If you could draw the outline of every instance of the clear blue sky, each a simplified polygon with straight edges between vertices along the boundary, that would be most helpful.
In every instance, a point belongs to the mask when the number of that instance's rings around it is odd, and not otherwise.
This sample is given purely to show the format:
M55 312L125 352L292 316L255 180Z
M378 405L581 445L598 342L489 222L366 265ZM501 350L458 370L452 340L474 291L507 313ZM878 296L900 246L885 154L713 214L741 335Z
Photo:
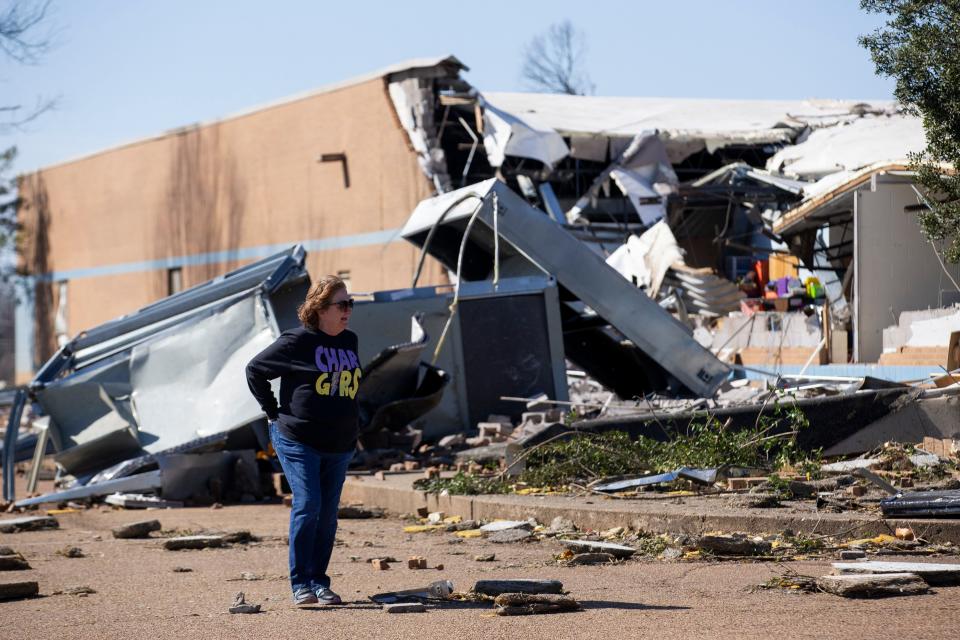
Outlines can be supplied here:
M588 45L586 65L598 95L614 95L778 99L827 98L890 99L893 82L876 77L867 53L856 44L857 36L880 25L878 17L862 13L856 0L666 0L546 2L488 0L482 3L402 2L360 2L213 0L55 0L49 23L56 31L54 47L35 67L0 62L0 104L34 103L38 96L59 96L58 107L21 131L0 135L0 149L16 143L21 155L15 169L26 171L193 122L208 120L377 69L410 58L453 53L472 69L465 77L480 90L524 90L519 74L523 45L553 22L568 18L585 33Z

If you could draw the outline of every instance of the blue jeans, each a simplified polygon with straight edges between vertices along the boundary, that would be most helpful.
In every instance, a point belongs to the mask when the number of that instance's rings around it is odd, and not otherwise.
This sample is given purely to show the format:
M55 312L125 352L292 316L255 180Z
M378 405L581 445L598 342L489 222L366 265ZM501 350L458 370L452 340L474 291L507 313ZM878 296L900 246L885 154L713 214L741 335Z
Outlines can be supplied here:
M275 423L270 423L270 437L293 495L289 532L289 561L291 586L294 592L302 588L330 587L331 581L326 573L334 545L339 501L348 466L355 452L325 453L281 435Z

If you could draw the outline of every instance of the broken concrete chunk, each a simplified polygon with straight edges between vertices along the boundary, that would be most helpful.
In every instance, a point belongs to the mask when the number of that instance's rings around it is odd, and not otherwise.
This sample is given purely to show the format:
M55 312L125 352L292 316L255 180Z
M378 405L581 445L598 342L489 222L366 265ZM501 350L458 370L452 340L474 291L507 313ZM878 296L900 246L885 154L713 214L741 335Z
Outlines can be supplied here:
M565 563L570 566L603 564L614 562L616 557L609 553L582 553L574 556Z
M835 572L842 575L847 574L875 574L908 573L918 575L929 584L936 585L960 584L960 564L935 563L895 562L867 561L866 562L844 563L832 563Z
M0 556L15 555L16 553L12 548L8 546L4 546L0 545Z
M448 524L445 530L450 532L465 531L477 529L478 525L477 521L471 520L466 520L456 523Z
M0 571L28 570L31 568L28 562L19 554L15 554L13 555L0 555Z
M475 583L472 591L483 595L496 596L507 593L514 594L520 593L527 594L563 594L563 585L561 581L553 580L515 579L517 580L482 580Z
M755 540L746 536L732 536L704 535L697 542L697 546L700 550L709 552L718 555L762 555L770 552L773 544L764 540Z
M466 462L473 461L479 463L493 462L497 463L506 456L507 443L505 442L490 445L488 438L470 438L465 442L473 448L457 452L454 457L457 462ZM487 444L474 444L478 442L482 442Z
M72 595L80 597L84 597L98 593L92 588L82 584L81 586L71 587L61 590L54 591L52 595Z
M58 528L58 522L53 516L33 516L0 520L0 532L5 533L13 533L23 531L30 531L44 529L51 529Z
M610 554L617 558L627 558L636 553L636 549L623 545L613 543L597 541L577 540L560 540L561 544L565 547L575 552L580 552L585 551Z
M140 521L115 527L112 531L114 538L123 539L128 539L147 538L151 532L161 530L162 526L159 520L152 520Z
M81 558L86 556L80 547L68 546L65 547L56 551L56 554L68 558Z
M531 538L533 534L529 531L522 529L509 529L494 533L487 538L488 541L494 543L509 543L520 542Z
M824 576L817 579L816 584L822 591L845 597L878 597L925 594L929 589L928 584L916 574L908 573L873 574Z
M7 600L27 598L38 595L39 591L38 583L34 581L27 581L25 582L0 583L0 600Z
M420 603L394 603L392 604L384 604L383 609L384 613L421 613L426 612L426 608L424 604Z
M567 595L549 594L505 593L496 597L494 602L496 609L496 614L503 616L541 614L565 612L582 610L581 605L573 598Z
M390 567L386 560L378 558L370 561L371 566L376 570L388 570Z
M567 532L577 530L575 525L571 520L560 516L554 518L549 527L550 531L555 532Z
M427 569L427 559L421 556L413 556L408 559L408 568L415 570Z
M491 533L496 532L514 529L531 529L532 527L528 521L497 521L486 524L480 527L482 531Z
M666 560L673 560L681 558L684 555L682 550L678 548L674 547L668 547L661 553L659 557Z
M224 540L223 536L215 535L196 535L171 538L164 541L164 548L168 550L175 550L198 549L220 547L224 545Z
M232 614L253 614L260 613L261 609L261 605L257 604L249 604L245 602L245 594L242 592L238 592L235 596L233 605L227 610Z
M474 560L478 562L491 562L496 560L495 554L483 554L474 556Z

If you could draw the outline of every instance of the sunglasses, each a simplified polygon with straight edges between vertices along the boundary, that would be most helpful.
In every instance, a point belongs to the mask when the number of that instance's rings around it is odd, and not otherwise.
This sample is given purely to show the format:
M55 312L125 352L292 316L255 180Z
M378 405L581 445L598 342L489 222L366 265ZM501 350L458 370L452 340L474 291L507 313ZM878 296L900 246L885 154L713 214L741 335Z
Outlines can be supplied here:
M341 301L328 303L326 306L335 306L342 312L349 310L347 309L353 310L355 301L351 297L350 299Z

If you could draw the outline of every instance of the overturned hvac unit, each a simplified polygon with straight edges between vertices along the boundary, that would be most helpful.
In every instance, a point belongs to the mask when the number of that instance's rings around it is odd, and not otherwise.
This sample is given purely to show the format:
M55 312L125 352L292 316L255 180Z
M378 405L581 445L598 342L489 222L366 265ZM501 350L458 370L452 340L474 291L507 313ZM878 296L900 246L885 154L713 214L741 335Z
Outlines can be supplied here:
M548 295L545 322L529 314L533 311L514 304L458 304L463 340L481 361L537 343L536 331L546 331L546 340L561 340L565 357L624 399L656 391L711 397L728 376L731 369L695 341L684 326L606 263L604 258L575 236L564 220L556 219L533 207L501 181L492 179L423 201L409 218L401 234L455 273L462 290L483 289L502 296L511 288L540 281ZM503 389L517 372L493 366L483 372L483 383ZM464 366L480 368L469 356ZM538 391L550 393L546 379ZM553 359L554 376L562 375ZM468 374L463 380L470 386L473 376ZM559 317L559 322L550 323L550 317ZM550 329L559 325L559 336Z
M298 325L297 310L310 286L303 247L296 246L78 335L43 366L31 384L30 394L49 421L37 450L45 451L47 436L53 444L55 462L76 481L65 490L17 504L70 499L120 492L161 491L165 499L187 499L207 478L226 478L246 462L249 493L256 494L257 468L254 451L267 449L266 418L246 387L245 365L283 331ZM449 380L444 372L431 366L425 372L419 357L427 338L415 320L412 338L406 318L407 336L379 351L364 369L370 383L358 396L363 428L382 428L394 421L409 421L436 406ZM28 399L22 391L14 404L4 442L4 499L13 500L15 446L21 415ZM40 456L35 456L30 485L34 485Z

